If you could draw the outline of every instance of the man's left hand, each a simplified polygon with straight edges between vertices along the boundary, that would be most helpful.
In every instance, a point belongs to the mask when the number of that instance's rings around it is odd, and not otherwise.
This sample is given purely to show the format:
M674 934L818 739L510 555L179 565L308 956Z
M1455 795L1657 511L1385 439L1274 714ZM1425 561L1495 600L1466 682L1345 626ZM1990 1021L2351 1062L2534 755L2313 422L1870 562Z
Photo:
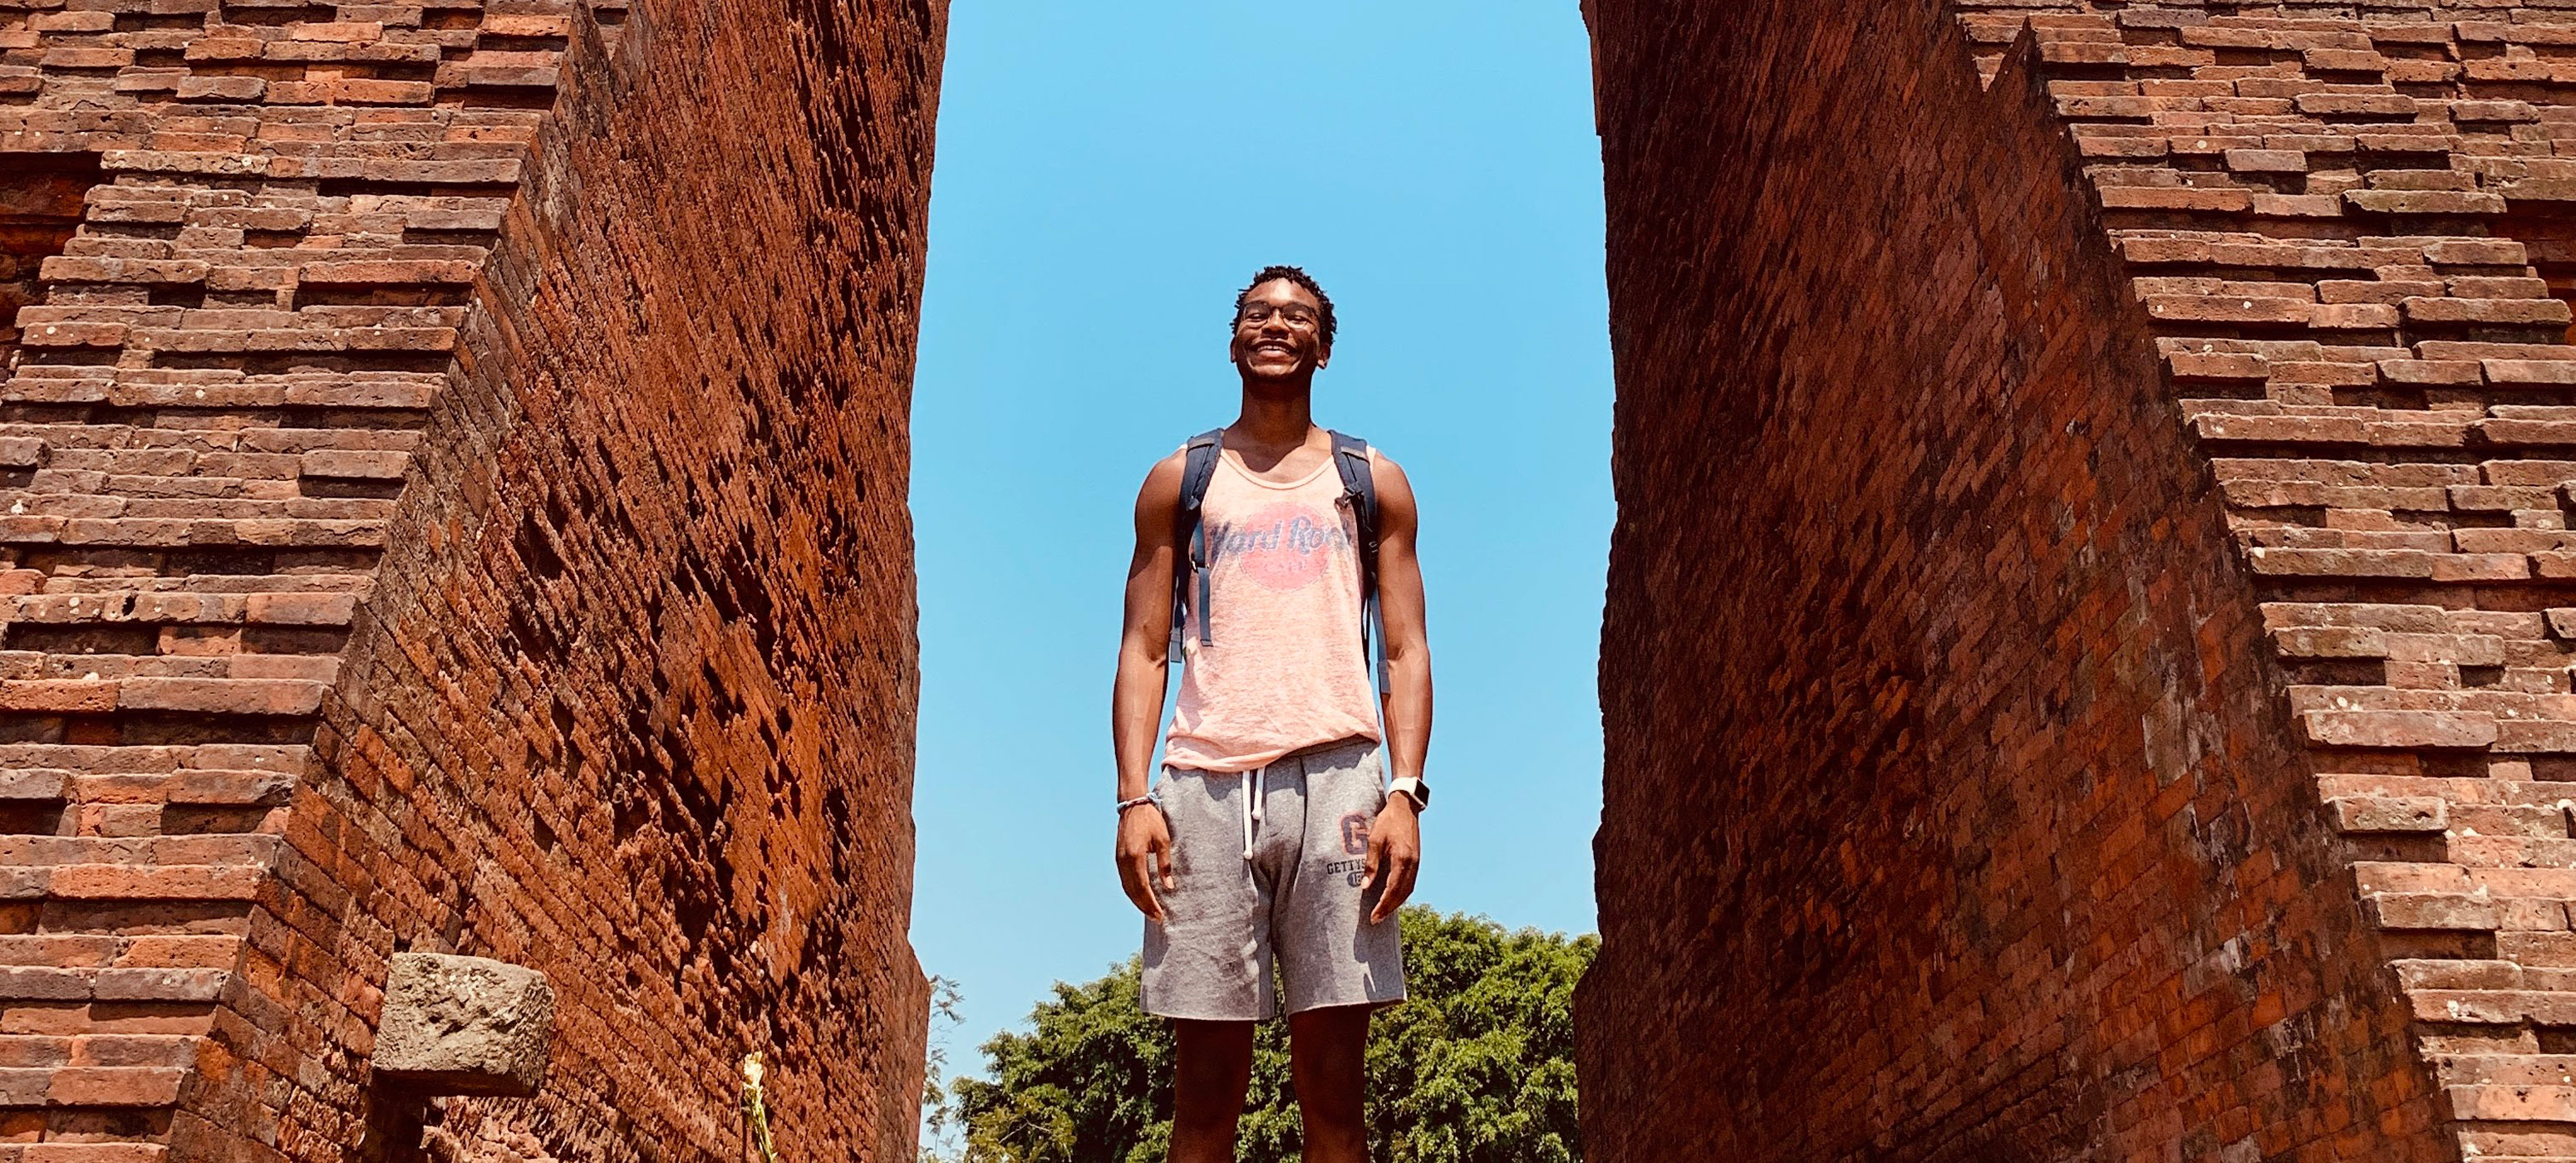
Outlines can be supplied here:
M1377 924L1396 914L1415 887L1421 856L1420 832L1416 808L1410 797L1392 793L1371 826L1367 858L1367 878L1362 891L1382 887L1382 892L1368 923Z

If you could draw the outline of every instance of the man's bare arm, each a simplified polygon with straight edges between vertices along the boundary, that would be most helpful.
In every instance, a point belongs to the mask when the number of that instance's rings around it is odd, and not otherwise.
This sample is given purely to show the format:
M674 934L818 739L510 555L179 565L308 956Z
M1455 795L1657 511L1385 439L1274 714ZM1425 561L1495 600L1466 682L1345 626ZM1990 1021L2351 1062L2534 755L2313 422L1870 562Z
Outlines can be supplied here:
M1424 590L1417 554L1418 508L1408 478L1396 463L1378 453L1373 473L1378 497L1378 582L1387 670L1381 706L1386 748L1394 778L1423 774L1432 720L1432 682L1427 637ZM1419 826L1411 799L1393 795L1372 826L1367 869L1370 885L1385 885L1369 921L1376 924L1395 914L1414 889L1421 857Z
M1145 795L1149 785L1148 767L1162 715L1167 682L1174 579L1180 552L1174 537L1184 459L1178 453L1153 467L1138 495L1135 513L1135 546L1126 582L1122 633L1112 706L1112 730L1120 800Z
M1177 453L1154 466L1140 490L1135 512L1135 544L1125 589L1123 625L1111 712L1117 798L1123 801L1145 796L1150 788L1150 763L1167 687L1174 576L1180 551L1175 534L1184 457ZM1124 890L1144 915L1159 921L1162 915L1153 884L1170 887L1170 837L1160 812L1139 807L1120 813L1115 854Z
M1424 587L1416 551L1419 509L1404 470L1381 454L1377 458L1375 473L1379 505L1378 581L1387 667L1386 690L1380 693L1393 777L1421 776L1426 758L1432 718L1432 679L1427 637Z

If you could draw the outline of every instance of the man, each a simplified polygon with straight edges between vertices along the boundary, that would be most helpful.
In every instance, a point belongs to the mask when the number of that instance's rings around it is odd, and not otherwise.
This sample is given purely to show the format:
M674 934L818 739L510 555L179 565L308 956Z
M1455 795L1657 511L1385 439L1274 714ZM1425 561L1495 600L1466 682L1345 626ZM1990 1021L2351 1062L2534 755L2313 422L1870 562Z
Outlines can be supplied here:
M1364 1050L1371 1010L1405 996L1395 914L1415 884L1432 700L1413 495L1402 469L1379 453L1312 424L1312 377L1329 362L1335 326L1331 301L1302 269L1273 265L1238 296L1229 355L1241 378L1241 412L1233 424L1156 464L1140 491L1112 719L1120 802L1116 858L1126 894L1146 916L1143 1006L1173 1020L1178 1042L1170 1163L1230 1162L1252 1063L1254 1023L1286 1010L1307 1163L1365 1163ZM1147 781L1174 637L1183 643L1184 673L1159 784ZM1366 583L1373 574L1381 619L1382 691L1370 690ZM1176 584L1181 585L1181 634L1173 635Z

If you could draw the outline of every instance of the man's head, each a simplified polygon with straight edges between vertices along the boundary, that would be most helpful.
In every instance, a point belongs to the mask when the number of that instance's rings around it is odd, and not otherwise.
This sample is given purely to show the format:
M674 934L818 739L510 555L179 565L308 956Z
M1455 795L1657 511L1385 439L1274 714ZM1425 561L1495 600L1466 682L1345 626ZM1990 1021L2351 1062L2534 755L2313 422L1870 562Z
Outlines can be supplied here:
M1249 379L1304 378L1328 363L1335 331L1333 304L1313 278L1296 266L1274 265L1261 269L1238 295L1229 356Z

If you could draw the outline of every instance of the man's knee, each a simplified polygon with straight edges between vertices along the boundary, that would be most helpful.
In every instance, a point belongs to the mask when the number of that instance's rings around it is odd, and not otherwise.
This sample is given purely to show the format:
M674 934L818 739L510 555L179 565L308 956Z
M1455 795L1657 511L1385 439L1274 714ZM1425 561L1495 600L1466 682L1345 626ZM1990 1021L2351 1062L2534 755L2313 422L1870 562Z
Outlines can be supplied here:
M1255 1024L1250 1022L1175 1020L1174 1025L1176 1037L1175 1096L1182 1104L1199 1100L1240 1105L1242 1089L1248 1084L1253 1052Z
M1309 1160L1362 1160L1365 1149L1366 1038L1367 1016L1363 1007L1356 1014L1316 1012L1301 1023L1292 1020L1292 1064Z
M1289 1019L1292 1054L1312 1063L1359 1060L1364 1054L1368 1031L1374 1007L1362 1004L1316 1008L1291 1015Z
M1365 1050L1370 1014L1368 1006L1347 1006L1306 1011L1290 1018L1292 1067L1306 1116L1337 1124L1350 1121L1355 1126L1364 1105L1365 1077Z

